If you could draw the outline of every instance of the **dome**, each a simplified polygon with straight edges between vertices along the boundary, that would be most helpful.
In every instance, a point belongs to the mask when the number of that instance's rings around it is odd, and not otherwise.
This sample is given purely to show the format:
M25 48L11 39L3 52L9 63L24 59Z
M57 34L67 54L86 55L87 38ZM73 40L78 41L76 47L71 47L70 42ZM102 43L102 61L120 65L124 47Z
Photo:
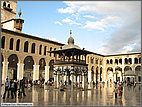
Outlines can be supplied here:
M72 36L71 35L68 39L68 44L74 44L74 40Z
M129 70L125 72L125 76L136 76L135 72L131 70Z

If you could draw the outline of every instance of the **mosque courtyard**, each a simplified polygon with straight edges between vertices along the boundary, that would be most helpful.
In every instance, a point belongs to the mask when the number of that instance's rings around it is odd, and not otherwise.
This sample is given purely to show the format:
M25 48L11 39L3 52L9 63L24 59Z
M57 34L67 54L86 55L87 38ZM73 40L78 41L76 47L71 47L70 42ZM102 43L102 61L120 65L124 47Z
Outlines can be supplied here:
M90 88L86 91L85 91L78 89L74 89L73 91L69 89L65 89L64 91L60 91L59 89L55 89L51 88L47 89L41 88L34 86L33 85L32 89L25 88L26 96L20 99L19 98L13 99L11 99L11 96L8 100L7 98L3 100L1 97L1 103L33 103L34 106L55 106L60 105L64 106L67 105L71 105L78 106L76 105L94 106L139 106L141 105L140 101L141 93L141 85L139 84L138 83L136 87L123 85L125 86L123 88L123 94L121 98L119 95L117 99L115 99L115 98L113 90L114 90L114 86L112 85L103 86L99 85L98 86L93 88L89 87ZM3 96L4 89L2 86L2 90L1 92Z

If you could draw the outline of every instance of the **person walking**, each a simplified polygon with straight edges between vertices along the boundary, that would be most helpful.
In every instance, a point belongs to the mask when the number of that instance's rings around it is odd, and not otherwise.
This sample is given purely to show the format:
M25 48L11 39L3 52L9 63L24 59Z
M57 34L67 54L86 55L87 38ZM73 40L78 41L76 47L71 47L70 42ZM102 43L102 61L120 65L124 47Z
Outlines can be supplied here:
M8 79L7 77L5 84L5 91L3 97L4 100L7 92L8 92L7 97L8 99L9 97L9 95L10 83L8 80Z
M21 84L23 96L26 96L24 88L25 88L25 82L23 78Z
M13 99L14 96L12 95L15 93L15 89L14 85L15 87L14 80L12 78L10 86L11 88L11 98ZM16 96L15 97L16 99Z

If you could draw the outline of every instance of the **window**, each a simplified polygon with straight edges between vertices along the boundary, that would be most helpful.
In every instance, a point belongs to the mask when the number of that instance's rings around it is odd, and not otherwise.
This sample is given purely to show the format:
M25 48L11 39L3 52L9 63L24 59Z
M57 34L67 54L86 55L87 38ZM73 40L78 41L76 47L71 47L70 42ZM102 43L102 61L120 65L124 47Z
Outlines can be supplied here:
M89 62L89 55L88 57L88 64Z
M6 6L6 2L3 2L3 6L7 7Z
M96 64L98 64L98 59L96 59Z
M56 48L54 48L54 50L55 52ZM54 53L54 57L55 57L55 53Z
M105 61L108 63L106 64L109 64L109 60Z
M133 59L129 58L129 64L132 64L132 60Z
M129 59L125 58L125 64L128 64L128 60Z
M20 44L20 40L18 38L16 45L16 51L19 51Z
M122 64L122 59L119 59L119 63Z
M139 59L139 65L141 62L141 56Z
M52 51L52 47L50 47L50 51ZM50 55L51 57L51 52Z
M62 49L62 47L59 48Z
M42 53L42 45L40 45L39 52L40 56Z
M118 59L115 59L115 63L118 64Z
M35 53L35 43L32 43L31 53Z
M8 49L13 50L13 38L11 38L10 41L10 48Z
M46 45L44 48L44 55L46 55Z
M110 60L110 64L113 64L113 60L111 58Z
M102 65L102 60L100 60L100 65Z
M135 64L138 64L138 58L135 58L134 61Z
M1 45L1 46L4 50L5 46L5 36L3 36L1 42L2 40Z
M24 52L28 52L28 42L27 40L24 44Z
M94 58L91 58L91 62L93 65L94 61Z
M10 7L10 5L9 3L7 7L11 8Z

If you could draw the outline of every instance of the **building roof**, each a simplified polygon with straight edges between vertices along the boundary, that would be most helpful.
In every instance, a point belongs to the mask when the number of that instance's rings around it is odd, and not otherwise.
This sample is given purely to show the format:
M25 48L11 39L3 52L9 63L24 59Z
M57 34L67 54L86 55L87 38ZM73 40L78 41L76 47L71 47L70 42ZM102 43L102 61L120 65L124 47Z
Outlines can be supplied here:
M51 43L56 44L62 46L65 44L61 43L47 39L45 39L38 37L26 34L19 32L9 30L2 28L1 27L2 32L4 32L12 34L19 36L25 37L28 38L33 38L31 39L42 41Z

